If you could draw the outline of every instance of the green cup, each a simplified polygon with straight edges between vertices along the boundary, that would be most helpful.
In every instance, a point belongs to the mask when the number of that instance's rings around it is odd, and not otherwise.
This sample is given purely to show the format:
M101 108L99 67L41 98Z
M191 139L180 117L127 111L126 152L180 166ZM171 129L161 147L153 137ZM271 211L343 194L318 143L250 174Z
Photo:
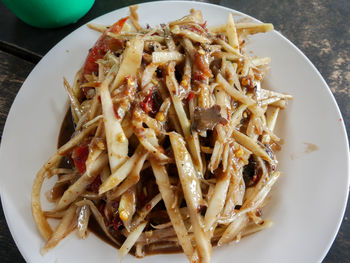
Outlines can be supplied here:
M26 23L32 26L42 28L52 28L64 26L76 22L89 11L93 4L95 0L2 0L5 5L20 19Z

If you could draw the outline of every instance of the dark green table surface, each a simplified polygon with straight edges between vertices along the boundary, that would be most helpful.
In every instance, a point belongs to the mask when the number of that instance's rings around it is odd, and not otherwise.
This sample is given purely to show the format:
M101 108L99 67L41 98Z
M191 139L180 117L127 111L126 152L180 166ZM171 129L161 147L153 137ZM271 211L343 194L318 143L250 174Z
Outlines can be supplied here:
M340 108L349 135L350 119L350 0L312 0L308 1L298 0L222 0L203 1L235 9L252 16L262 21L274 23L275 28L302 50L320 72L328 84ZM7 115L13 101L24 80L39 61L53 46L68 34L83 24L94 18L113 10L130 5L146 1L106 0L97 0L91 10L80 20L75 24L56 29L37 29L29 26L18 19L0 2L0 136L2 133ZM348 204L344 218L338 234L332 246L323 262L350 262L350 209ZM24 262L24 261L11 236L1 207L0 209L0 262L6 263L11 262ZM324 213L320 210L320 216Z

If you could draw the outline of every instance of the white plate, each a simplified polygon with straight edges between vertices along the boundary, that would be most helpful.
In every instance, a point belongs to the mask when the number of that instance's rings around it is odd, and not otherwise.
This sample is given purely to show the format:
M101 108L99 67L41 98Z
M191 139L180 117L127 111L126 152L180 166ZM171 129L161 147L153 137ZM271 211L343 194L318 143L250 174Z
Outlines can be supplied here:
M264 84L275 90L292 94L295 98L281 115L278 132L285 142L280 158L280 169L284 173L273 192L270 204L264 216L274 220L275 224L272 228L243 239L241 242L214 249L212 262L264 262L320 262L326 254L337 232L344 212L349 183L349 155L347 138L341 115L332 94L320 74L307 58L290 42L276 31L252 37L249 46L258 55L272 57L271 69ZM19 249L28 262L101 262L117 262L117 251L91 234L87 240L79 241L73 233L43 257L39 254L44 242L33 223L30 207L31 186L36 173L42 165L55 150L60 125L67 107L67 97L61 83L63 75L72 82L75 72L81 67L88 50L98 38L99 34L83 26L68 36L54 47L37 65L22 86L9 113L3 135L0 154L1 180L1 198L9 227ZM179 18L188 13L190 8L200 9L210 25L225 23L228 12L233 11L236 17L245 15L229 9L218 6L192 2L159 2L140 5L139 12L141 23L154 25ZM182 254L149 256L141 260L129 256L122 262L187 262ZM128 14L128 9L124 8L95 19L95 23L110 24ZM317 144L318 150L308 154L307 143Z

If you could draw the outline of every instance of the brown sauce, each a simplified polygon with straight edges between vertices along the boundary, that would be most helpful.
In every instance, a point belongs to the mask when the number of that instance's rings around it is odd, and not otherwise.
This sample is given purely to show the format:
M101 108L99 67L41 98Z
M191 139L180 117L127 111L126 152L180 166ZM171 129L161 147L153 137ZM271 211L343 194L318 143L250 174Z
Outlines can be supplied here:
M59 148L69 141L73 134L75 130L74 127L73 116L72 116L70 108L69 108L66 113L63 121L60 128L60 131L57 143L57 148ZM61 168L72 168L70 161L65 155L61 160L59 166Z
M64 192L67 190L68 186L67 184L57 184L47 193L49 200L53 201L51 202L57 201L62 197Z
M311 143L305 142L304 143L306 147L305 152L305 153L309 153L319 150L319 147L316 145Z
M181 247L180 246L174 247L166 247L154 249L152 249L152 243L151 245L147 245L144 247L145 255L149 255L164 254L182 253L183 251ZM159 242L155 244L162 246L162 244L166 245L169 243L167 242Z
M63 145L70 140L71 137L75 130L74 129L73 116L72 116L70 108L69 108L65 115L65 116L60 128L60 131L57 144L57 148L59 148Z
M96 220L92 215L89 220L88 229L93 233L100 239L105 242L117 249L121 248L120 247L119 245L115 243L106 236L106 235L101 228Z

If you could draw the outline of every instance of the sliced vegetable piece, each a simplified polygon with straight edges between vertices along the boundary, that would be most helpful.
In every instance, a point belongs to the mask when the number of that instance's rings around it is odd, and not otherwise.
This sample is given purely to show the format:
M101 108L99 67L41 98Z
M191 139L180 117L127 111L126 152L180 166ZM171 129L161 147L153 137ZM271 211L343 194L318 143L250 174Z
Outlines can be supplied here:
M110 168L112 173L115 171L126 161L128 152L128 141L121 126L120 120L116 117L114 108L110 94L108 89L111 79L108 78L102 83L100 93L103 113L108 153Z
M184 195L189 212L192 225L195 236L196 244L196 250L197 250L200 262L210 262L211 256L212 247L209 239L203 228L203 219L200 213L200 208L203 202L201 190L199 180L196 174L192 161L191 157L189 153L186 148L185 143L182 137L178 134L172 131L169 135L171 144L174 154L177 168L181 184L183 189Z

